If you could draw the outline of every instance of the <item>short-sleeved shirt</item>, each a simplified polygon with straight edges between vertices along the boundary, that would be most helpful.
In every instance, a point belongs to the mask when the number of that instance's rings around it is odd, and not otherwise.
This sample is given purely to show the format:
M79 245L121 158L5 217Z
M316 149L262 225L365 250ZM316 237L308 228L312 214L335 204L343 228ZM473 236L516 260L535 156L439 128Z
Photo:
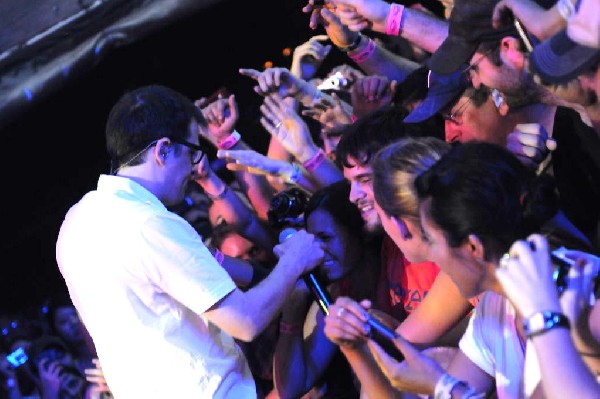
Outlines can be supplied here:
M377 302L378 308L401 321L405 319L408 314L412 313L423 300L440 271L439 266L432 262L412 263L408 261L402 252L386 233L382 245L382 259L380 280L378 285Z
M235 284L227 273L213 258L196 231L182 218L171 212L150 192L132 180L117 176L100 175L97 190L88 193L69 210L61 227L57 243L57 262L74 304L93 340L108 385L116 398L249 398L256 397L256 388L246 360L233 338L208 321L202 314L235 289Z
M519 339L516 322L516 312L507 299L493 292L485 292L482 296L469 323L468 327L459 344L460 349L475 365L496 380L497 399L517 399L523 397L523 380L528 377L524 374L525 344Z

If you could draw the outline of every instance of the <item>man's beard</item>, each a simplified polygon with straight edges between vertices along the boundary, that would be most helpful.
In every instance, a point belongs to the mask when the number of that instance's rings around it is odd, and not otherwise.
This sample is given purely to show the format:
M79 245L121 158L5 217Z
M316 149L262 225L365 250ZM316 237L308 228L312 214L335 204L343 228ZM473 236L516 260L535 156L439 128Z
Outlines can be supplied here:
M512 76L512 78L507 80L505 90L501 90L506 103L511 109L515 109L526 106L539 103L542 101L543 95L545 89L534 81L533 76L524 71L517 76ZM512 74L516 74L516 71L512 70Z

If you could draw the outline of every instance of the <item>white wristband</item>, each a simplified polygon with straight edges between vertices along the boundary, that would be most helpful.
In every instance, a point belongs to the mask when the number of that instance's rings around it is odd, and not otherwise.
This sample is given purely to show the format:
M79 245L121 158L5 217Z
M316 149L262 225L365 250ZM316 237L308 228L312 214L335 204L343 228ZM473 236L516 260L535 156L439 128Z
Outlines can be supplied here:
M570 18L575 12L575 8L571 0L559 0L556 2L557 10L559 13L564 19L568 21Z
M440 377L436 383L434 390L434 399L451 399L451 392L453 388L457 385L461 383L461 381L447 373L445 373Z

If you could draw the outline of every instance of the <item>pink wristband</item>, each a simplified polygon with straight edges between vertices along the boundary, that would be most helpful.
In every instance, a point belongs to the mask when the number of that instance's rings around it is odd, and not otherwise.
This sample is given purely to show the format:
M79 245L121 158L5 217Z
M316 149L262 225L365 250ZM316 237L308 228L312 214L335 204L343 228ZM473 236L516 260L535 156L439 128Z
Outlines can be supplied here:
M221 251L216 248L215 247L215 252L213 256L215 256L214 257L221 266L224 260L224 255Z
M369 37L367 45L363 50L356 54L352 55L349 54L349 56L353 61L357 63L361 63L365 61L370 58L375 50L376 46L374 41L370 38Z
M351 123L353 123L357 121L358 119L358 118L353 112L350 117L351 121Z
M241 139L241 136L238 132L234 130L229 136L222 140L217 143L217 147L222 150L226 150L229 149L239 142L238 141Z
M386 32L387 35L393 35L397 36L401 34L402 22L403 13L405 6L399 4L391 3L390 9L387 21Z
M324 150L320 149L319 150L313 157L302 164L302 165L307 171L312 172L323 162L326 156L325 155Z
M282 321L280 321L280 330L279 328L280 333L288 335L294 335L301 334L302 332L302 326L300 325L292 324Z

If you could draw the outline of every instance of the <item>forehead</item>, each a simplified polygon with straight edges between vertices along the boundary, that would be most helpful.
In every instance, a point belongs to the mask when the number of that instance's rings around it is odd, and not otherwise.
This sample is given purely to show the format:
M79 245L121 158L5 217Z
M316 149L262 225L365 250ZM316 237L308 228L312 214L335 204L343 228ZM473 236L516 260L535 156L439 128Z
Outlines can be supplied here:
M352 165L352 167L343 166L343 173L345 178L351 181L357 179L366 175L372 175L373 172L370 164L363 165L358 162L355 158L349 156L348 160L348 164Z
M326 211L322 209L317 209L310 214L306 221L307 230L312 231L333 229L335 226L335 222L332 216Z

